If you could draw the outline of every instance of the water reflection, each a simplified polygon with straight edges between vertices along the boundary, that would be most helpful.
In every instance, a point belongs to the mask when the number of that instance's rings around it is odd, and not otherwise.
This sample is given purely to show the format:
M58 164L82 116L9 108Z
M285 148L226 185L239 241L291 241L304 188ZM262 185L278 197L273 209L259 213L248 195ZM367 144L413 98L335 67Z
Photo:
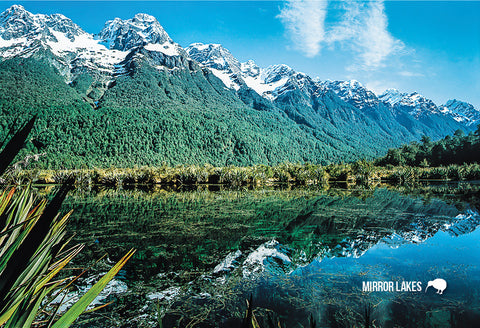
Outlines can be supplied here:
M383 241L370 248L360 258L318 258L308 265L293 272L288 279L292 279L298 288L305 290L313 283L316 287L312 297L324 300L317 310L319 318L323 324L333 326L336 321L329 314L333 309L339 313L362 302L367 302L373 306L372 320L380 327L473 327L480 317L477 311L480 305L478 301L480 271L478 265L480 261L479 245L480 232L478 229L469 234L456 236L449 230L438 232L433 236L420 243L414 238L410 243L402 242L400 247L393 247L390 239L387 244ZM422 288L419 292L406 291L384 292L362 292L363 281L421 281ZM448 281L448 286L443 295L438 295L432 290L425 292L427 282L439 277ZM333 294L333 299L325 302L327 294ZM474 221L478 226L478 214ZM351 322L342 326L350 326L355 322Z
M128 265L125 277L129 287L129 293L116 296L117 302L106 319L105 314L94 314L78 326L158 326L157 312L163 317L163 327L184 327L196 322L198 327L234 327L240 325L245 308L245 300L252 294L256 316L262 327L268 327L268 319L279 320L283 327L309 326L308 317L312 315L320 327L441 327L470 327L478 318L479 242L477 204L478 184L426 185L399 189L297 188L285 187L255 190L209 190L205 187L191 191L152 190L148 192L104 190L74 193L67 201L65 208L74 208L72 230L77 232L76 240L89 244L79 264L88 264L107 251L113 259L132 247L138 248L136 258ZM362 292L362 281L405 281L422 281L422 292ZM448 287L442 296L424 292L427 282L438 277L447 279Z

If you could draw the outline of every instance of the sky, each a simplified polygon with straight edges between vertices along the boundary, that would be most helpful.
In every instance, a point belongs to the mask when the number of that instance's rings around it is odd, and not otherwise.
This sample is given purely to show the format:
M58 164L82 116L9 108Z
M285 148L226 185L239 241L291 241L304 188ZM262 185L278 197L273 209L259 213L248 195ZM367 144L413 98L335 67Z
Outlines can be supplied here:
M282 63L320 80L357 80L378 94L389 88L395 88L403 92L419 92L440 105L453 98L469 102L480 110L480 1L319 1L302 1L106 1L102 2L92 1L0 1L0 12L14 4L22 4L29 12L46 14L61 13L70 18L87 32L98 33L107 21L116 17L128 19L141 12L155 16L173 40L183 46L196 42L209 43L220 43L242 62L252 59L261 67Z

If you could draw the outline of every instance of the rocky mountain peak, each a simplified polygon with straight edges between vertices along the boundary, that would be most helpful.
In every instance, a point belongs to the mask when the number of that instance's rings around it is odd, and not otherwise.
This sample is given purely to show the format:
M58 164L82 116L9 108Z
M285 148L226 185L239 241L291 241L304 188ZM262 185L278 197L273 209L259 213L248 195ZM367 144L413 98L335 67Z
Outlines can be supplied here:
M154 24L158 23L158 22L154 16L148 14L142 13L137 13L132 20L133 23L137 23L135 22L142 23L154 23Z
M3 19L4 16L17 15L26 14L30 14L29 12L25 10L25 8L21 5L14 4L3 12L0 16Z
M244 75L252 77L256 77L260 75L261 71L261 68L252 60L248 60L247 62L243 63L241 63L241 70Z
M379 98L381 101L393 107L400 107L406 109L412 116L418 117L423 115L438 114L442 113L436 104L431 100L422 95L417 92L407 93L402 93L395 89L387 89Z
M59 32L64 34L68 39L73 40L77 36L85 33L81 28L68 18L60 14L45 15L41 14L33 14L27 11L23 6L17 5L13 5L1 14L0 15L0 37L4 40L11 40L25 37L31 39L33 38L49 40L56 40L54 32Z
M262 78L266 84L274 83L279 81L283 79L287 79L292 76L296 73L293 69L288 66L284 64L279 64L277 65L272 65L268 67L263 71Z
M403 97L406 94L401 93L399 90L392 88L388 89L384 92L384 93L379 96L379 99L384 102L390 104L388 105L394 106L401 101Z
M338 81L332 81L328 80L320 83L323 88L331 90L337 94L340 98L358 108L363 109L367 107L373 107L379 103L379 99L373 92L369 90L356 80Z
M439 113L439 109L433 101L425 97L417 92L413 92L413 93L403 96L402 100L400 101L400 105L412 108L411 112L418 116L418 115L434 113Z
M460 122L468 126L475 125L480 123L480 111L473 106L473 105L466 102L460 101L456 99L448 100L446 104L442 106L442 111L447 113L451 115L457 122Z
M230 52L230 51L219 44L212 44L194 43L185 49L191 58L203 65L210 68L222 71L226 71L226 73L232 73L237 74L241 72L241 64Z
M118 18L106 22L105 26L98 35L99 39L106 44L109 49L114 50L126 51L133 48L147 44L156 44L173 43L172 39L171 39L158 21L151 15L141 13L135 15L133 18L125 20Z
M290 77L297 73L287 65L272 65L265 69L260 68L252 59L242 63L232 55L230 51L218 44L210 44L194 43L185 49L191 58L205 67L211 69L214 74L223 81L226 87L238 90L243 86L253 89L256 93L268 99L272 100L273 91L277 88L284 85Z

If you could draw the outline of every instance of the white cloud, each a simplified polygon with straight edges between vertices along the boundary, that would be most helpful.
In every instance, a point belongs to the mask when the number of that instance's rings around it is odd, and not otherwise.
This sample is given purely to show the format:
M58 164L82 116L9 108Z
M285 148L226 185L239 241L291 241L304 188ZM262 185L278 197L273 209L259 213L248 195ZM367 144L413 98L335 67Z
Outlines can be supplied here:
M321 45L324 40L325 33L324 28L324 23L326 15L327 0L320 1L310 0L294 1L292 0L287 2L281 12L277 17L280 18L292 40L298 49L305 53L306 57L313 57L319 53L321 49Z
M334 2L344 12L340 20L326 27L325 20L327 13L327 1L295 1L291 0L286 3L279 16L297 47L310 57L317 56L324 45L332 47L336 45L349 49L357 55L357 59L354 64L350 66L348 70L372 70L384 66L385 60L391 55L401 52L405 47L403 42L393 37L388 30L388 22L383 1L372 1L364 2L354 1Z
M424 77L425 75L423 73L407 71L400 71L398 74L405 77Z
M387 16L384 11L384 5L382 1L368 3L369 7L365 15L361 15L364 17L363 29L359 31L356 41L357 45L360 49L360 55L365 66L364 68L374 68L382 65L384 60L390 55L398 52L404 48L403 42L394 38L387 30L388 24Z

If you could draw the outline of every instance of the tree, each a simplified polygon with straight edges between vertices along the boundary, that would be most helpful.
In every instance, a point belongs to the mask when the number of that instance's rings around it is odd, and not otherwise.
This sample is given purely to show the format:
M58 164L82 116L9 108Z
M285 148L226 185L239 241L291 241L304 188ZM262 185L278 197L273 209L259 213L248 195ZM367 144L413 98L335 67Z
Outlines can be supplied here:
M455 131L454 136L458 138L461 138L465 136L465 132L461 129L459 129Z

